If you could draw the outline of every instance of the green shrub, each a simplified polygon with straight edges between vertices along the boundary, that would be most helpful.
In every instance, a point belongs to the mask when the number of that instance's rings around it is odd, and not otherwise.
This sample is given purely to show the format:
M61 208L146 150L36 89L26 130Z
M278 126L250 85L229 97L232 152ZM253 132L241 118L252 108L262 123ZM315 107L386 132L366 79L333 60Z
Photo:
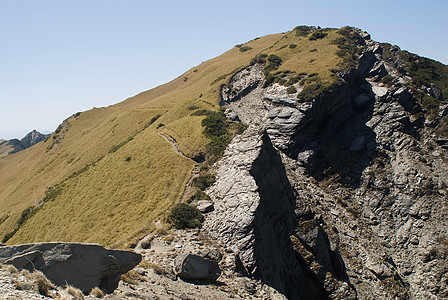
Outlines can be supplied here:
M266 54L259 54L253 58L250 63L252 65L256 63L266 63L266 58L269 56Z
M212 139L206 146L206 151L207 157L210 162L214 162L215 161L221 156L222 156L226 148L230 141L230 137L227 135L222 135L224 136L216 137L212 138Z
M296 36L306 36L310 33L311 29L309 26L301 25L303 26L298 26L294 28L294 29Z
M269 73L266 77L265 82L263 86L265 88L269 86L273 83L274 83L274 82L276 78L273 74Z
M178 203L172 208L168 218L167 217L168 222L172 223L176 229L197 228L201 228L201 224L204 220L204 217L198 209L190 205L183 203Z
M277 51L281 50L287 47L289 45L284 45L280 47Z
M309 40L313 40L322 39L326 37L329 34L320 30L317 31L315 31L309 36Z
M296 88L292 85L287 88L287 93L289 94L293 94L297 92Z
M201 122L201 124L204 128L203 132L207 137L211 138L215 137L219 137L227 134L227 126L225 114L221 112L216 112L210 111L206 116Z
M276 68L281 65L282 61L282 60L279 56L272 54L267 57L267 61Z
M197 189L195 193L192 195L188 201L190 204L192 201L199 200L209 200L211 199L209 195L208 195L203 191L199 189Z
M131 156L127 156L125 159L126 162L132 161L130 160L132 159Z
M161 114L157 114L157 115L151 118L148 124L150 125L154 123L157 119L161 117Z
M161 127L166 126L162 123L159 123L156 128L157 129Z
M384 76L381 80L382 83L388 86L390 86L391 85L393 81L393 77L391 75L388 75Z
M216 178L214 175L206 173L204 173L193 179L193 184L201 190L203 191L204 190L209 187L214 183L216 182Z
M293 49L297 47L297 45L295 44L290 44L289 47L291 49Z
M246 46L241 46L241 45L237 48L239 48L240 52L244 52L248 51L252 49L252 47Z
M323 88L321 84L316 82L317 83L312 83L308 85L306 85L303 89L297 96L297 98L307 101L310 101L314 99L323 92Z
M123 146L127 144L127 143L133 139L133 137L129 137L128 139L124 141L119 144L112 147L109 151L109 153L113 153L115 152Z
M341 35L341 36L332 41L332 45L333 44L337 45L339 49L336 53L339 57L343 59L342 68L347 69L353 67L356 63L357 58L356 55L358 49L354 42L354 39L359 38L359 34L353 30L353 28L347 26L338 30L337 33Z

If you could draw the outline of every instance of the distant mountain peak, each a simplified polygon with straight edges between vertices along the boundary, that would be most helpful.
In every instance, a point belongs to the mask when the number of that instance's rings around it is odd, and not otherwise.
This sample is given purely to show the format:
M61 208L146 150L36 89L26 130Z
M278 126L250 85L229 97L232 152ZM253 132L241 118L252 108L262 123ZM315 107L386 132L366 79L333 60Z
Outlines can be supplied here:
M35 129L34 129L23 137L21 140L17 139L4 140L0 140L0 156L4 156L15 153L33 146L34 145L45 139L48 135L42 134Z

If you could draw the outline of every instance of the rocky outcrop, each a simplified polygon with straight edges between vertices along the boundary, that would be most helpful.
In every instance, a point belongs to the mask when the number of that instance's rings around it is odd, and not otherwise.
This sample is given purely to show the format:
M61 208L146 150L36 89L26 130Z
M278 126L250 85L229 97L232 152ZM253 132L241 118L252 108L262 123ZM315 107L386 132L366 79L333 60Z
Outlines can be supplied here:
M85 292L89 292L93 287L99 287L110 294L118 285L121 275L127 272L136 266L142 260L140 255L129 251L104 249L101 245L93 244L69 243L39 243L37 244L30 244L0 247L0 263L10 264L21 269L27 269L31 271L35 269L42 271L54 284L63 286L67 284L73 285Z
M290 238L297 226L297 217L295 213L296 199L293 189L286 175L286 171L279 154L272 145L268 135L263 129L253 126L248 129L240 136L235 138L226 151L223 158L218 164L216 184L208 191L214 201L215 211L209 214L203 227L227 245L229 251L234 253L234 269L238 272L256 278L292 299L325 299L325 291L322 284L303 261L303 257L294 250L294 246Z
M242 121L251 125L245 133L232 141L223 158L217 165L217 181L208 191L214 203L215 211L209 214L204 227L227 245L229 251L234 252L234 265L239 272L259 279L292 299L322 298L341 299L399 298L426 299L448 297L446 250L448 233L447 181L446 150L448 143L442 138L435 138L432 128L441 120L428 120L415 94L424 93L440 100L443 96L437 86L422 87L404 72L398 60L385 59L382 47L365 34L359 34L357 42L359 55L357 66L339 75L344 83L329 89L311 101L303 101L287 93L286 87L276 84L263 88L256 70L248 67L233 76L229 84L221 89L221 103ZM446 107L440 106L438 118L446 118Z
M216 281L221 274L221 272L217 262L194 254L181 254L176 257L174 264L175 275L185 280Z

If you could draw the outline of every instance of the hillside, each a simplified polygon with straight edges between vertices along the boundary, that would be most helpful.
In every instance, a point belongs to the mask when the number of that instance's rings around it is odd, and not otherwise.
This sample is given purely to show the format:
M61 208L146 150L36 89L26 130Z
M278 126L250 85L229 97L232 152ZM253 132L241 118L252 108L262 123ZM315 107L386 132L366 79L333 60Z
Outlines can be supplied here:
M145 252L138 244L146 259L171 269L170 254L195 246L197 251L218 251L223 281L234 287L236 276L251 278L250 284L269 286L290 299L441 299L447 297L448 185L447 151L448 147L448 67L436 61L403 51L399 47L373 41L367 33L355 28L327 29L299 25L289 32L261 37L235 47L218 57L202 63L170 82L111 106L74 114L65 120L47 140L21 152L0 158L0 207L0 236L6 244L45 241L94 242L118 248L132 247L152 231L160 245ZM197 231L166 231L163 226L170 209L180 201L200 206L199 200L212 203L213 208L206 211L202 229Z
M55 240L97 242L107 245L124 246L127 242L151 229L155 219L161 217L172 204L179 201L194 165L192 161L181 157L174 152L171 146L158 134L162 131L175 139L183 153L192 157L205 150L207 139L202 133L201 120L204 116L190 116L194 109L218 110L219 85L237 69L249 63L255 55L274 44L285 35L281 34L263 37L248 43L253 49L244 53L235 48L212 60L205 62L169 83L126 100L116 105L75 114L64 121L48 140L34 147L0 159L0 206L5 207L0 213L0 237L14 231L23 212L30 207L42 207L19 230L7 243L13 243ZM50 197L45 206L39 206L39 202ZM151 120L160 115L151 125ZM157 128L160 123L165 126Z

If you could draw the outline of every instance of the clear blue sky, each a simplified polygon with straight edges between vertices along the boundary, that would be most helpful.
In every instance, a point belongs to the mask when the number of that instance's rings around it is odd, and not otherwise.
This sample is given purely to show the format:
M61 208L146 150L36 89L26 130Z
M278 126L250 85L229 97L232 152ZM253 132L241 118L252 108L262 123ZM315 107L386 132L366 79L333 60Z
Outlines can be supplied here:
M201 1L99 0L0 0L0 138L20 138L33 129L40 131L52 131L67 117L76 112L113 104L173 79L188 69L220 54L238 44L266 34L288 31L298 25L318 25L322 27L338 27L349 25L368 31L374 40L392 43L417 54L448 63L448 0L406 1L397 0L355 1L298 1Z

